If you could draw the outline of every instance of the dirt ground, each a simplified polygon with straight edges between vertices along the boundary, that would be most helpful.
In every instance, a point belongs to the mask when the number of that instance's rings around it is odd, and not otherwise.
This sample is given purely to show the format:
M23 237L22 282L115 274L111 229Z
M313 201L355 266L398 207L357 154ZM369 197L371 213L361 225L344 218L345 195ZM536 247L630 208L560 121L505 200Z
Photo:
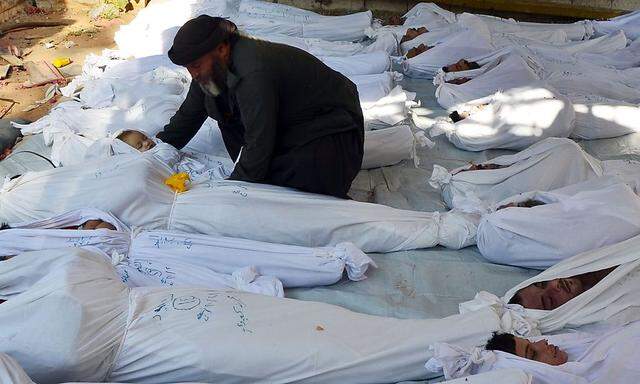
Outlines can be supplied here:
M59 71L69 80L81 72L84 57L91 53L100 53L103 49L115 47L114 35L121 25L129 23L135 16L139 8L123 13L118 17L110 20L102 19L92 20L89 13L95 6L86 4L92 2L85 0L51 0L41 3L41 8L35 9L28 5L18 10L18 14L9 22L52 21L71 20L73 24L65 26L26 29L9 32L0 38L0 48L12 45L29 54L23 57L24 62L43 60L50 63L57 58L69 57L73 62ZM0 99L9 99L17 102L4 117L10 119L21 118L34 121L46 114L59 101L60 97L29 112L23 110L36 101L44 98L45 92L50 84L26 89L23 84L30 78L26 71L17 67L12 67L8 77L0 81ZM8 63L0 58L0 66ZM48 43L53 44L52 49L44 46ZM0 23L0 31L4 28ZM0 115L2 107L0 104Z

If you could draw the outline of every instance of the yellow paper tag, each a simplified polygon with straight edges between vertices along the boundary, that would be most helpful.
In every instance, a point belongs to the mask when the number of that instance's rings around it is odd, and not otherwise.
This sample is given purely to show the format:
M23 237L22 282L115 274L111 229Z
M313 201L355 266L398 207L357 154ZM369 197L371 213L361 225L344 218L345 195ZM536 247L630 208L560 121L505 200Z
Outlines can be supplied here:
M54 59L52 63L56 68L60 68L65 66L71 63L71 59L66 57L64 58L58 58Z
M164 181L165 185L169 186L171 189L178 193L184 192L188 190L188 184L190 181L189 175L183 172L174 174L168 178Z

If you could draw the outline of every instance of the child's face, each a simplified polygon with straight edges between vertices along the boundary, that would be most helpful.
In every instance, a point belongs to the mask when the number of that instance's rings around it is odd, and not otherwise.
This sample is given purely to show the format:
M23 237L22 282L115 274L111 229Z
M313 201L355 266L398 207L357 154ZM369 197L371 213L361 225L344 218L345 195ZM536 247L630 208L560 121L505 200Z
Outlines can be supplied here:
M152 140L142 133L135 131L129 131L120 139L132 147L140 151L140 152L144 152L153 148L156 144Z

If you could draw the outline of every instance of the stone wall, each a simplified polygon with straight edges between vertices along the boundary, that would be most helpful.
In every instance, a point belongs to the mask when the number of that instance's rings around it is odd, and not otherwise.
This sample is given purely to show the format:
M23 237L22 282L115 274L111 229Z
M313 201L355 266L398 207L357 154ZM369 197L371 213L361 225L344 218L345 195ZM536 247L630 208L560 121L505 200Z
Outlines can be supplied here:
M591 18L609 18L633 10L640 9L640 0L435 0L434 2L445 8L457 11L466 10L500 14L524 14L553 16L578 19ZM370 9L376 12L388 12L401 13L405 12L419 2L415 0L270 0L278 3L287 4L324 13L342 13L348 11L352 12L357 10Z

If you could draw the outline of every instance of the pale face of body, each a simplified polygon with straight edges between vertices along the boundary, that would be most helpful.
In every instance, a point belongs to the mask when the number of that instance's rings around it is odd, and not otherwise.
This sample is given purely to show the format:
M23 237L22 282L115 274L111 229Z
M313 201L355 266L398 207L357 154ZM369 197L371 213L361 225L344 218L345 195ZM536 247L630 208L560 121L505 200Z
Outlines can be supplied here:
M119 139L134 148L141 152L147 151L155 147L155 143L148 137L144 134L140 132L136 131L126 131L118 136L118 140Z
M585 288L581 280L576 277L569 277L550 280L551 281L538 282L519 290L518 295L522 306L529 309L552 310L564 304L584 292Z

